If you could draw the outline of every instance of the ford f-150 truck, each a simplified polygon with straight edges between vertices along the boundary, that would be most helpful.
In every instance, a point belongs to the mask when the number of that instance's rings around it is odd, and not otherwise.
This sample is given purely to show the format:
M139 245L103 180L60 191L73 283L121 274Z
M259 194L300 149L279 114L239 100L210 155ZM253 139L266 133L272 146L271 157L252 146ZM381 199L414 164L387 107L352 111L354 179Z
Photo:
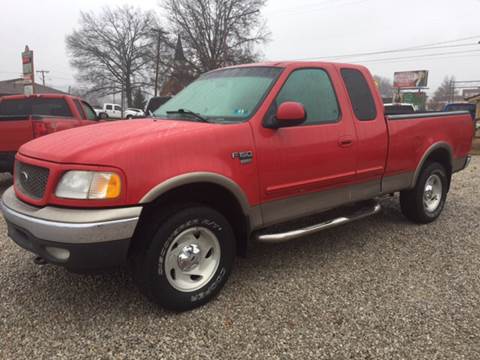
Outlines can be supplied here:
M66 95L56 94L41 94L29 96L19 95L0 97L0 172L12 172L15 155L20 146L34 138L58 131L80 126L97 123L97 118L91 106L82 99Z
M249 239L272 243L293 239L379 212L381 197L400 191L401 210L408 219L418 223L429 223L438 217L444 207L453 174L468 166L474 124L467 112L424 113L384 116L382 103L370 73L363 66L317 62L281 62L247 65L216 70L205 74L155 111L153 118L78 128L40 138L22 146L16 156L14 186L3 194L3 214L8 225L8 235L19 245L47 261L77 271L129 263L140 289L157 303L169 309L186 310L205 303L219 292L231 272L235 255L245 255ZM307 217L301 226L292 220Z

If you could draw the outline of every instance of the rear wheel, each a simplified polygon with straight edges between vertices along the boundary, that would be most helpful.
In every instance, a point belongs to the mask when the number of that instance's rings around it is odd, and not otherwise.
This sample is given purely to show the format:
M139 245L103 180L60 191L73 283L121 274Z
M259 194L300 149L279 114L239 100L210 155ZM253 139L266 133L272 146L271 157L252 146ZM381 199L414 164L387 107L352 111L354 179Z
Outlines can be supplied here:
M157 230L152 232L152 237L148 243L136 256L134 263L134 276L143 292L152 300L167 309L178 311L190 310L207 302L218 294L225 283L232 269L235 255L235 239L231 227L225 218L214 209L203 206L194 206L177 211L163 219Z
M106 113L101 113L100 116L101 119L107 119L108 118L108 114Z
M408 219L418 223L428 223L434 221L441 213L444 207L447 195L448 183L448 176L445 168L441 163L433 162L426 165L422 170L419 176L416 186L411 190L401 192L400 197L400 201L402 212Z

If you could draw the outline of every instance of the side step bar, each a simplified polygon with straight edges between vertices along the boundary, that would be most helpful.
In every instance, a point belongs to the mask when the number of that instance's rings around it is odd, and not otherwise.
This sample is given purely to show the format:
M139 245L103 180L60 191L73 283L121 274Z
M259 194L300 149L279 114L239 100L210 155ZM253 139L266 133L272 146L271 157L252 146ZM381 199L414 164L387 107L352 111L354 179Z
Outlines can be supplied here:
M335 218L324 222L303 228L292 230L287 232L271 234L261 234L257 235L257 240L261 242L270 243L277 243L284 242L318 232L327 229L361 219L378 213L381 209L381 205L379 203L375 203L372 207L359 211L349 216Z

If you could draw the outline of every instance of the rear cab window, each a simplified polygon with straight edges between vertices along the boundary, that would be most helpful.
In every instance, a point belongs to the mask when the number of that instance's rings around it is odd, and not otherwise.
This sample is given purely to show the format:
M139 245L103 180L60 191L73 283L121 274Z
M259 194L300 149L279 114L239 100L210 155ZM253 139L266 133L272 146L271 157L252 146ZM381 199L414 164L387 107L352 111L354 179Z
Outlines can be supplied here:
M353 108L354 113L357 119L361 121L368 121L375 120L377 116L377 111L374 99L370 88L367 81L364 76L359 70L343 68L341 72L342 77L347 89L348 94Z
M74 117L65 99L61 98L47 98L39 97L37 98L11 99L4 99L0 104L0 115L5 116L40 116L63 117Z

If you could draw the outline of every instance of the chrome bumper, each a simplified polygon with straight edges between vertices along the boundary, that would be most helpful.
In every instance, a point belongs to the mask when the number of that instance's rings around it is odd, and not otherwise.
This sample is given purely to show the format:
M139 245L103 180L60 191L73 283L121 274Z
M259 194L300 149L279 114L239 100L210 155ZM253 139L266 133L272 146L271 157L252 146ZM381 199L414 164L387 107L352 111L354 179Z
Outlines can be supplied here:
M138 222L142 207L135 207L112 209L67 209L47 206L42 208L31 206L19 200L15 194L12 186L2 195L1 208L6 221L27 232L37 239L66 244L88 244L101 243L119 240L130 239L133 235Z

